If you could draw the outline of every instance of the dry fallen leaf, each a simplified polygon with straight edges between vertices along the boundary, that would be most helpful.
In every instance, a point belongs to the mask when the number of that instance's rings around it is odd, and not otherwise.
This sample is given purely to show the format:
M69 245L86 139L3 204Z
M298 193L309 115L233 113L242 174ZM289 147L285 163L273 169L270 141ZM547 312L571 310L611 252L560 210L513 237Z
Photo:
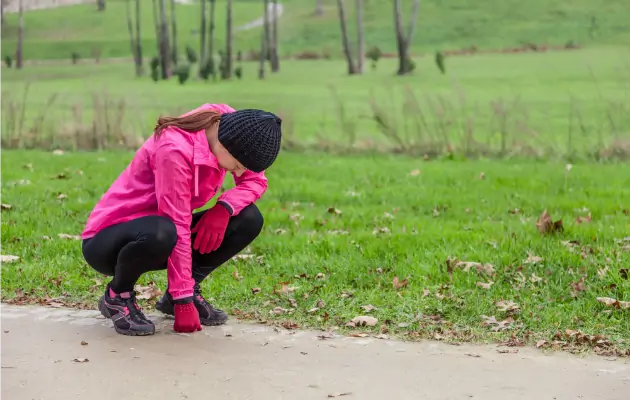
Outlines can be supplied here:
M606 305L607 306L612 306L616 308L626 309L630 309L630 302L624 301L620 301L616 299L607 297L597 297L596 300Z
M503 354L514 353L514 354L519 352L519 350L517 349L497 349L497 352L501 354Z
M8 210L12 209L12 205L8 204L6 204L2 203L1 205L1 209L4 210Z
M545 209L538 219L536 225L540 233L543 234L553 233L558 231L562 231L563 229L562 219L554 222L551 217L548 213L546 209Z
M420 170L419 169L415 169L413 170L408 174L411 176L418 176L420 174Z
M331 207L329 208L328 209L328 213L339 215L343 214L342 213L342 211L336 208L332 207Z
M82 342L80 344L84 346L89 344L87 343L89 342L84 341L80 341Z
M239 273L238 269L236 267L232 273L232 277L233 276L235 280L240 281L242 278Z
M16 261L20 259L20 257L13 255L0 255L0 262L3 263L11 263Z
M351 333L347 336L354 337L356 337L363 338L371 336L367 333L360 332L358 333Z
M320 272L321 273L318 273L315 277L316 279L321 280L325 279L325 274Z
M485 178L485 173L483 172L481 172L479 176L479 179L484 180Z
M490 289L494 282L490 281L488 283L480 282L475 283L478 284L476 285L484 289L488 290Z
M511 329L511 324L515 321L510 317L509 317L502 321L497 321L495 316L491 316L481 315L481 317L484 321L482 322L482 326L490 326L494 332L503 331Z
M463 353L466 355L471 357L480 358L481 356L481 355L474 353Z
M64 239L81 240L81 236L79 235L74 235L62 233L59 233L58 236L59 238Z
M63 155L64 153L64 151L60 149L57 149L52 152L53 155Z
M261 288L256 287L251 289L252 293L252 294L256 294L261 292Z
M539 348L544 346L548 344L547 340L541 339L543 340L538 340L536 344L536 348Z
M362 309L367 312L370 312L377 309L376 307L370 304L366 305L361 306Z
M398 290L399 289L407 286L408 282L407 279L405 279L401 281L399 279L397 276L395 276L392 282L394 289Z
M341 392L343 393L338 393L328 394L328 398L333 398L345 396L348 396L352 394L352 392Z
M426 297L430 295L430 291L429 289L425 289L424 288L422 297Z
M69 197L65 194L61 193L57 196L57 199L61 200L66 199Z
M150 281L147 286L135 285L134 289L138 293L137 298L140 299L144 299L148 300L156 298L161 296L162 294L161 290L156 286L154 282Z
M80 363L84 363L89 362L89 359L85 358L76 358L72 360L73 362Z
M350 327L363 326L373 326L377 325L378 321L378 319L374 317L368 316L357 316L345 325Z
M520 306L516 303L512 301L507 300L505 301L499 301L495 303L499 310L499 311L508 312L516 312L520 311Z
M492 276L496 273L492 264L484 264L477 262L465 261L461 261L448 259L446 260L447 266L447 271L451 271L455 268L460 268L464 272L469 272L471 268L475 268L479 273L484 273L488 275Z
M533 255L532 253L528 252L528 256L523 262L523 264L535 264L543 261L543 258L539 256Z
M578 224L585 223L590 223L592 220L590 211L586 217L578 216L576 220L577 225Z
M279 228L274 231L277 235L283 234L287 232L285 229Z
M289 311L290 310L280 307L275 307L272 311L274 314L279 315L283 314Z

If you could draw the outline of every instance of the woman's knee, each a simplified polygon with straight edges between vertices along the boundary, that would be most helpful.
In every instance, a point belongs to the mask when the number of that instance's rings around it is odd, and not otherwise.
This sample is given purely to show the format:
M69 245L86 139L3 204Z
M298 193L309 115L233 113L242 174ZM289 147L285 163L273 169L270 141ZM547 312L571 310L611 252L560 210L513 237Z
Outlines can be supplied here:
M176 226L170 219L160 216L155 216L153 229L147 231L143 240L153 248L160 250L163 250L169 254L171 253L176 244L178 239Z
M237 217L239 220L239 231L247 234L253 237L257 237L262 230L264 223L264 218L262 214L258 208L255 204L250 204L243 209L238 215Z

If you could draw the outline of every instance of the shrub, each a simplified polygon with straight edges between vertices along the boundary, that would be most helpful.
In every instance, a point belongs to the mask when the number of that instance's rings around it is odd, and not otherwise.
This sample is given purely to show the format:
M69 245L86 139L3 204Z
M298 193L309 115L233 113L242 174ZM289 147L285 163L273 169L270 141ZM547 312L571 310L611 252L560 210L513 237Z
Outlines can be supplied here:
M321 55L318 53L314 51L303 51L303 52L296 54L295 58L301 60L313 60L320 59Z
M210 55L205 62L200 66L200 77L205 80L207 81L211 75L214 76L216 72L214 58Z
M80 58L80 56L78 52L72 52L71 54L72 64L77 64Z
M438 68L442 74L445 74L445 58L444 54L440 51L437 51L435 55L435 62Z
M240 66L235 67L234 72L235 76L239 79L242 79L242 66L238 65Z
M186 48L186 57L189 63L192 64L198 62L198 56L195 50L189 45L187 45Z
M191 68L191 64L187 63L180 63L175 67L173 71L176 76L177 76L178 80L178 82L182 85L189 79L190 75Z
M372 68L376 70L377 63L382 56L383 54L381 50L378 46L372 46L366 53L367 58L371 60L372 62Z
M4 61L7 67L10 68L12 67L12 57L9 55L5 55L4 57Z
M156 82L160 81L159 80L159 71L160 61L159 57L156 56L151 59L150 64L151 74L151 78Z

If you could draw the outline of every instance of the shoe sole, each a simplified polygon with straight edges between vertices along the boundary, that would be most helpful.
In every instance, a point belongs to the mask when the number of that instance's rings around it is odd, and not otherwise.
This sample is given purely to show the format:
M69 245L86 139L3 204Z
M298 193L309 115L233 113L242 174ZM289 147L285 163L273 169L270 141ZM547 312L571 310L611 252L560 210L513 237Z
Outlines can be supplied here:
M136 331L129 329L124 329L118 328L114 323L114 328L117 333L127 336L147 336L155 334L155 328L151 331ZM99 298L98 306L99 310L104 317L111 320L111 316L108 310L105 306L103 297Z
M200 318L200 323L205 326L219 326L224 324L227 322L228 318L226 318L222 320L211 320ZM166 315L173 316L174 316L174 313L165 311L163 306L158 302L157 306L156 304L156 309Z

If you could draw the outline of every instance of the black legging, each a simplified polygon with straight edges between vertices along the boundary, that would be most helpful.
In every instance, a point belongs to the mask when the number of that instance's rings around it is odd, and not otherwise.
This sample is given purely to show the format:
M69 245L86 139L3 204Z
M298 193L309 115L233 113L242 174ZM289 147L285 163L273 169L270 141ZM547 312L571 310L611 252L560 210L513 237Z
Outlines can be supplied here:
M176 225L169 219L161 216L146 216L105 228L92 237L83 241L82 250L87 263L98 272L113 277L111 288L118 293L131 291L142 274L151 271L167 269L167 261L177 241ZM256 205L252 204L245 208L237 215L230 218L222 245L215 251L204 254L192 249L192 276L198 284L215 269L240 252L258 236L262 229L264 220ZM192 230L206 210L192 214ZM197 234L192 234L192 244Z

